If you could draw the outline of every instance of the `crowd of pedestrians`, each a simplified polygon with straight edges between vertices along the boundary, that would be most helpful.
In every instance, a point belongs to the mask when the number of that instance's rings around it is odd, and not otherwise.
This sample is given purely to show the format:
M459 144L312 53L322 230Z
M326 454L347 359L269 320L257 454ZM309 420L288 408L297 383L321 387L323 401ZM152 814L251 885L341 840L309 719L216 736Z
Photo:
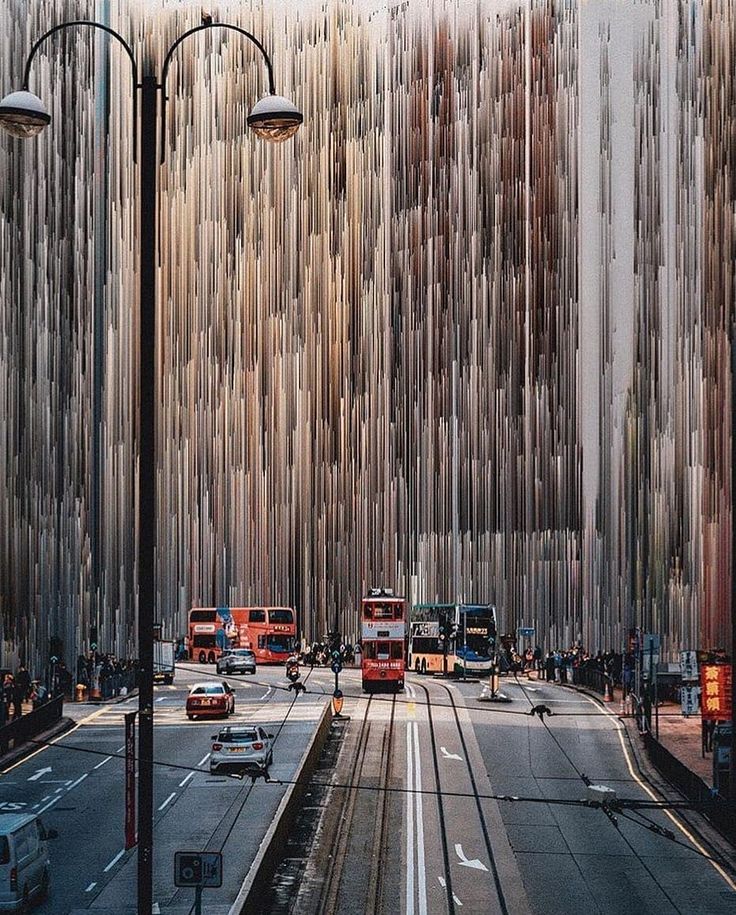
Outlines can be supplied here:
M46 686L38 679L33 678L25 665L21 663L15 673L7 672L3 674L0 696L0 727L19 718L26 711L37 708L52 698Z
M599 652L591 654L582 647L574 646L567 649L553 649L544 654L539 646L526 648L520 654L513 645L502 649L500 656L501 672L531 675L533 671L538 679L544 679L549 682L577 684L599 687L606 681L612 686L622 686L625 693L632 688L633 682L634 660L632 656L613 651Z
M77 660L76 683L83 686L88 694L95 698L107 699L127 694L137 684L138 662L133 660L119 658L112 654L91 651L84 655L79 655Z
M332 655L335 650L339 651L341 663L351 665L359 662L361 647L359 642L354 645L351 643L329 638L307 644L297 655L300 663L311 667L320 666L330 666L333 660Z

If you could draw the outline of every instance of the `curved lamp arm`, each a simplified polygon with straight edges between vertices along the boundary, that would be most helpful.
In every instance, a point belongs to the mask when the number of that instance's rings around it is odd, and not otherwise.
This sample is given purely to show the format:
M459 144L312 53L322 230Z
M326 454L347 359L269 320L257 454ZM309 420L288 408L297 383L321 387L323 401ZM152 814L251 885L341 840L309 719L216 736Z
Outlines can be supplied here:
M73 26L86 26L101 30L116 38L125 50L131 62L133 86L133 123L134 127L133 146L134 162L137 158L137 90L139 86L137 64L132 49L119 33L107 26L90 20L75 20L60 24L48 30L35 42L30 51L26 61L23 79L23 89L28 91L31 64L35 55L43 43L51 36L60 31Z
M198 32L214 28L222 28L237 32L251 41L260 51L263 56L267 70L270 94L275 96L275 88L272 64L266 50L258 39L248 31L240 27L226 23L208 23L193 28L179 36L169 49L163 62L161 85L162 92L161 111L161 131L163 136L165 128L165 106L168 99L166 88L167 77L173 53L180 44L188 37ZM160 160L164 161L165 149L165 143L161 142Z

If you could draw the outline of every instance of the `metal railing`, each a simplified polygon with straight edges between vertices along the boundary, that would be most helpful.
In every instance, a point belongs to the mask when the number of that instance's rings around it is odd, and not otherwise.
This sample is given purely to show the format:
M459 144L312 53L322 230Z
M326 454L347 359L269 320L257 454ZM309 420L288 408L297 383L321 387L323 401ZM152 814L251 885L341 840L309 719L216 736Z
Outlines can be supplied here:
M715 828L731 842L736 842L736 816L734 812L734 805L712 789L700 778L657 741L649 730L643 736L647 752L651 761L664 778L693 803L702 806L701 811L711 822Z
M31 738L33 738L61 719L64 697L60 695L30 712L19 717L0 728L0 756L4 755L11 749L15 749Z

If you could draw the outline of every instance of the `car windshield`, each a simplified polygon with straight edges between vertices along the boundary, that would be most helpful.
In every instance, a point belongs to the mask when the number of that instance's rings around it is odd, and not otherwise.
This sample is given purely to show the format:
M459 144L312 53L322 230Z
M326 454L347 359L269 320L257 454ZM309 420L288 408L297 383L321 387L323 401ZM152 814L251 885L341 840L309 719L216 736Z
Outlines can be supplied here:
M240 729L238 730L229 730L221 732L218 737L218 741L225 743L232 742L250 742L258 740L257 732L253 729Z
M216 684L209 685L205 685L196 687L192 690L192 695L217 694L222 694L224 690L223 686Z

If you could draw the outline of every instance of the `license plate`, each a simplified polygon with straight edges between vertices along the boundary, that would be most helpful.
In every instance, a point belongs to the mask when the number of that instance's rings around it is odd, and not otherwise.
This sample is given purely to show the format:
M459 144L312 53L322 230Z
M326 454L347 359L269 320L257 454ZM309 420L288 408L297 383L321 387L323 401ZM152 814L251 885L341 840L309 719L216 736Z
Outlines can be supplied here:
M247 748L243 747L232 747L228 749L231 752L242 752Z

